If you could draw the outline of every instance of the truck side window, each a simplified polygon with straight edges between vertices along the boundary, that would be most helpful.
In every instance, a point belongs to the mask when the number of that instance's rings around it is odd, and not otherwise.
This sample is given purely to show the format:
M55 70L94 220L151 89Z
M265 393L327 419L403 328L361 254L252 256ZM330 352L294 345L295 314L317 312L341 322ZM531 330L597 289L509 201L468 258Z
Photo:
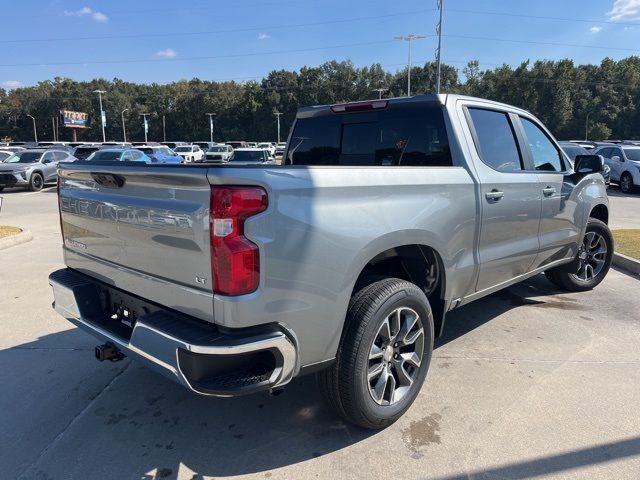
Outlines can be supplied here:
M564 171L564 168L560 153L545 133L533 122L525 118L520 117L521 121L531 152L534 164L536 170L543 171L552 171L559 172Z
M505 172L522 171L522 160L511 123L507 114L503 112L476 108L468 108L476 135L478 153L482 161L495 170Z

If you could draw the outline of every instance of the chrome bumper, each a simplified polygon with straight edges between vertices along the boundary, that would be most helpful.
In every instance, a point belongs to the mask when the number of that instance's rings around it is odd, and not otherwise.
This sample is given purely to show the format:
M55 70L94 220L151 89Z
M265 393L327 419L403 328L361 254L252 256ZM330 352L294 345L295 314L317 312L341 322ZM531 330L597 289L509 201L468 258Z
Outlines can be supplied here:
M92 278L64 268L52 273L48 278L54 294L54 309L65 318L103 341L111 342L127 355L137 359L181 384L200 394L216 396L234 396L283 386L290 381L296 371L297 353L294 343L281 329L272 326L239 335L221 333L213 326L158 307L138 318L129 336L108 325L114 322L101 306L101 296L114 289ZM138 304L145 301L134 299Z

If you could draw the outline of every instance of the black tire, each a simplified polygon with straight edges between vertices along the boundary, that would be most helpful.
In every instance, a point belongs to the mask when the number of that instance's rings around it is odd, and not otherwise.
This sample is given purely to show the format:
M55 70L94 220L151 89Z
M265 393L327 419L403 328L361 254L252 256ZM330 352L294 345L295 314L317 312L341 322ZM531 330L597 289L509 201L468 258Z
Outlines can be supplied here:
M384 278L365 286L352 296L348 309L345 326L335 361L332 366L318 373L318 384L324 398L331 407L347 421L363 428L374 429L384 428L395 422L411 405L420 391L428 370L433 348L434 329L431 308L423 291L412 283L397 278ZM375 390L367 376L370 371L372 349L382 330L384 323L398 310L399 327L409 323L402 323L402 312L417 312L416 330L411 327L405 335L405 341L410 333L423 329L422 344L413 340L413 345L401 346L393 357L386 358L387 350L393 351L394 345L389 344L380 360L384 372L389 378L394 377L393 384L388 390L385 382L381 397L390 392L391 399L385 404L383 399L376 400L370 390ZM420 366L409 365L412 381L408 386L402 386L396 369L392 370L391 363L400 361L404 365L404 360L396 360L403 355L401 348L412 348L421 355ZM393 400L400 388L404 390L397 401ZM398 327L397 336L404 329ZM408 370L402 370L406 376Z
M634 188L633 178L631 174L627 172L624 172L620 178L619 186L621 191L624 193L629 193L633 192Z
M576 259L570 266L560 266L545 272L546 277L554 284L562 289L570 291L584 291L591 290L604 280L610 268L612 260L614 248L614 244L613 237L610 230L604 222L590 217L588 222L583 243ZM581 278L581 272L587 272L587 268L584 263L591 258L587 252L587 259L580 258L592 233L602 238L606 247L606 252L600 255L604 262L598 272L590 278Z
M44 180L41 174L36 172L35 172L31 174L31 175L29 183L29 190L32 191L41 191L44 185Z

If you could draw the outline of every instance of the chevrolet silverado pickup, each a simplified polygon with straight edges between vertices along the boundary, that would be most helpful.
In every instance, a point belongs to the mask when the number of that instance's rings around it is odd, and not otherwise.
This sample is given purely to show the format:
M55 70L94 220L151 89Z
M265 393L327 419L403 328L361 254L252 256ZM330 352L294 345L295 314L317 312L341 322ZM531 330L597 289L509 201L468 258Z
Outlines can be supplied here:
M324 398L348 421L366 428L384 428L407 411L424 383L435 339L442 334L449 311L542 272L559 288L580 292L597 286L608 272L613 253L601 156L579 155L572 165L548 130L530 113L504 104L456 95L421 96L301 108L291 129L282 165L141 165L127 162L66 164L59 167L59 205L66 268L50 274L57 312L104 342L95 349L99 360L117 360L126 355L140 361L200 394L226 397L265 390L277 391L297 376L315 372Z

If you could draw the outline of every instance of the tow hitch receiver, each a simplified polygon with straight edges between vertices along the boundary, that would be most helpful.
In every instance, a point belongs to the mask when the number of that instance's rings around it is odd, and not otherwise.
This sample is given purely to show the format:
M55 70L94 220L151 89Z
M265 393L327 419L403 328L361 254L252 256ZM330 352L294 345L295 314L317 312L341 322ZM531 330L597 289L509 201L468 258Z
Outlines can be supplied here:
M119 361L125 358L125 356L111 341L106 343L95 347L95 356L97 360L102 361L108 360L114 362Z

